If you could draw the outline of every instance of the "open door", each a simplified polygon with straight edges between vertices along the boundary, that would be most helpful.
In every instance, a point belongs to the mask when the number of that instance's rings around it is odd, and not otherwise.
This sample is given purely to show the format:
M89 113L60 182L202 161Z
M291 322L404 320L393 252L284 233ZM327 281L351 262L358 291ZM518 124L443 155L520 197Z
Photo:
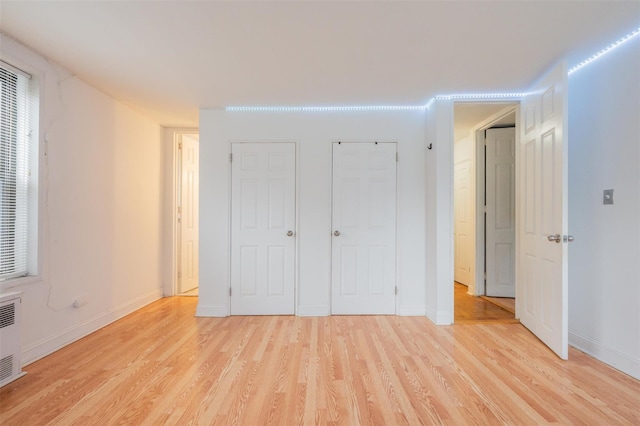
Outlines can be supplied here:
M566 235L567 227L567 130L567 79L566 62L553 68L535 84L521 102L520 137L517 156L518 190L517 226L518 240L516 273L519 285L516 299L521 322L563 359L568 358L568 287Z
M470 288L474 280L472 269L472 264L475 260L473 257L475 240L473 230L472 216L473 212L471 204L475 201L475 197L472 193L472 176L471 159L469 158L454 164L454 269L454 280Z
M515 127L506 128L491 128L486 130L485 144L486 148L485 159L486 164L485 201L485 236L486 246L485 250L486 272L485 294L489 296L515 298L515 292L515 146Z
M199 244L199 221L198 214L199 206L198 202L199 186L198 176L199 158L199 144L198 135L191 135L183 134L179 143L180 163L180 190L178 212L178 217L180 233L178 287L178 293L183 294L198 288L199 258L198 250Z

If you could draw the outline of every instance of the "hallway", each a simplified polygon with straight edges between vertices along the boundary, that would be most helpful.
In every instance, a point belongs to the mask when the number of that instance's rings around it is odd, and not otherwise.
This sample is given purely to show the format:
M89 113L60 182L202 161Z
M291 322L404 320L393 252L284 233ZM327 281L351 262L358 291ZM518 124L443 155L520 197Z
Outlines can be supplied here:
M481 297L475 297L467 294L467 287L458 283L454 283L454 324L461 324L484 323L519 323L514 314L496 305Z

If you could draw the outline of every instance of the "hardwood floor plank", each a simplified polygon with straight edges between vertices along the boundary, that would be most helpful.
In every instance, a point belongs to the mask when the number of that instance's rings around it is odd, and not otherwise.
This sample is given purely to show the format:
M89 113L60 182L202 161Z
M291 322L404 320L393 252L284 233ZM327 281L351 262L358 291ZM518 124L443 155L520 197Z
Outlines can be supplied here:
M384 316L194 318L196 298L168 298L157 302L27 367L28 375L0 389L0 425L182 425L273 425L314 424L343 425L378 424L507 424L511 425L566 424L600 424L639 425L640 382L570 347L569 361L562 361L520 324L483 324L436 327L427 318Z
M467 294L468 288L464 285L454 282L454 324L461 324L490 323L520 323L515 317L515 308L512 310L506 309L499 304L491 303L494 298L478 297Z

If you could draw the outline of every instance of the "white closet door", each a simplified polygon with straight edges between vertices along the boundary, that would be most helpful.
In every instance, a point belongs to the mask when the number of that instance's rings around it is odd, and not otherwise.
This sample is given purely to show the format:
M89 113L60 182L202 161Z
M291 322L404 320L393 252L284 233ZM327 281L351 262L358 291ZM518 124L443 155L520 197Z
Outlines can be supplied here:
M346 143L333 143L332 262L332 314L395 314L396 214L396 143Z
M295 231L295 184L296 168L294 143L232 143L231 277L231 315L277 315L294 314Z

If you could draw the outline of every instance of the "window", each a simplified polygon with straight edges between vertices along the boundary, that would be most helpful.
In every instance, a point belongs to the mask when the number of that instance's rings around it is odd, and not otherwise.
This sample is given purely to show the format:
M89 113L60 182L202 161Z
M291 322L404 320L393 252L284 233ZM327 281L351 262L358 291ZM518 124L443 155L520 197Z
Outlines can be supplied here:
M37 123L37 85L31 76L7 64L0 62L0 236L0 281L37 274L35 243L37 239L37 229L35 217L37 213L37 177L37 128L33 125Z

